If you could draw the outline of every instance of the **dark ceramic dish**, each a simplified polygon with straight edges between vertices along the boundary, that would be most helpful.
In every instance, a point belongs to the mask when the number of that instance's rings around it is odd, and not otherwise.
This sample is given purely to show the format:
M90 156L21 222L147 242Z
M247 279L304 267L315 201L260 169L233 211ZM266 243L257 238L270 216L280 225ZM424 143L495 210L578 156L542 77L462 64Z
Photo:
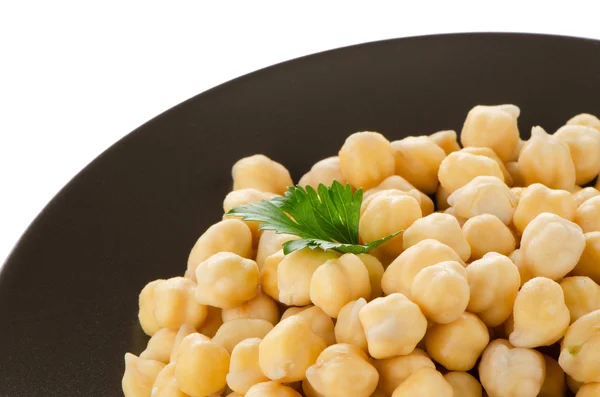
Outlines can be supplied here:
M552 132L577 112L600 112L600 41L528 34L460 34L408 38L360 45L309 56L252 73L190 99L150 121L114 145L85 168L48 204L22 237L0 273L0 396L120 397L125 351L141 352L147 340L137 323L137 293L150 280L183 274L191 247L206 227L220 219L222 199L231 187L230 168L238 158L261 152L286 165L296 179L320 158L335 154L348 133L364 130L382 131L390 140L445 129L460 129L466 113L475 104L514 103L521 107L520 128L526 138L532 125L539 124Z

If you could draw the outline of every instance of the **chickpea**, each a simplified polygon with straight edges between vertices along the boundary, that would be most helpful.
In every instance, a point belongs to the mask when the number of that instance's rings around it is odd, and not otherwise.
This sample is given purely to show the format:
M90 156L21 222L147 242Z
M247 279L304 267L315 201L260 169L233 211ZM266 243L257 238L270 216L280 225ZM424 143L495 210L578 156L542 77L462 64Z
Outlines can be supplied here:
M136 397L149 396L156 378L160 372L165 366L165 364L161 362L149 359L140 358L130 353L125 353L125 371L122 380L122 387L125 397Z
M334 325L332 320L323 310L318 307L312 305L301 308L291 308L286 311L291 315L295 315L303 318L310 327L312 332L323 339L328 346L336 343ZM290 309L301 309L296 312L290 311Z
M517 268L508 257L495 253L488 253L482 258L471 263L466 269L470 290L470 299L467 310L478 315L481 320L489 327L495 327L507 320L513 310L513 304L518 292L520 284L520 276Z
M564 397L566 390L565 373L554 358L544 355L545 365L546 370L545 379L540 391L537 397Z
M363 298L352 301L343 306L338 315L337 321L335 325L335 340L339 343L345 343L354 345L366 352L368 351L366 335L359 318L359 312L361 308L365 306L368 302Z
M313 304L301 307L290 307L285 310L281 317L280 321L282 321L290 317L291 316L296 315L307 309L315 306Z
M154 295L156 287L157 286L167 280L159 279L147 284L140 293L139 298L139 311L138 316L141 327L146 334L150 336L154 335L160 328L157 324L154 312L155 302Z
M383 275L381 283L383 291L387 295L394 293L402 293L410 299L412 284L415 277L422 269L446 261L455 261L462 264L464 263L459 255L450 247L434 239L425 239L407 249L391 263L385 271Z
M477 155L461 151L450 154L443 160L439 168L438 177L440 183L450 194L467 184L478 176L494 176L504 182L504 177L501 169L495 161L485 156Z
M175 377L175 363L172 363L165 366L160 372L156 378L151 391L151 394L146 394L146 396L157 397L190 397L184 393L180 390Z
M259 363L259 350L260 338L248 338L237 344L231 353L229 372L226 377L227 385L236 392L243 394L247 392L250 387L258 383L269 381L260 368Z
M273 231L269 230L265 230L260 237L257 250L256 257L256 262L260 270L262 271L263 265L267 257L279 251L283 248L283 243L292 240L299 238L293 235L285 234L278 234Z
M226 321L219 329L212 340L214 343L218 344L224 348L230 353L232 352L236 345L245 339L252 338L264 338L273 328L273 324L265 320L260 319L242 318Z
M446 155L461 149L458 143L457 134L454 130L443 130L434 133L429 136L439 147L443 149Z
M378 389L382 391L386 396L390 396L398 386L406 380L411 375L420 369L427 367L435 370L435 365L427 355L428 354L417 348L413 352L407 355L394 357L381 360L374 360L373 364L379 373L379 380Z
M492 214L499 218L504 224L508 225L511 221L517 204L517 200L513 195L509 187L496 177L486 176L479 176L474 179L450 195L447 202L455 209L456 215L465 218L471 218L478 215L485 214Z
M504 163L492 149L485 147L468 147L461 150L465 153L470 153L476 155L481 155L489 158L495 161L499 166L504 178L504 182L509 186L513 186L513 181L512 176L506 167Z
M469 219L464 224L462 230L471 248L471 259L479 259L489 252L496 252L504 255L508 255L515 250L516 246L515 237L509 228L496 216L489 214L482 214Z
M584 233L595 232L600 231L600 196L596 196L598 197L593 197L587 200L578 207L576 213L575 222L582 228Z
M184 338L189 335L197 332L195 328L189 325L185 324L179 328L173 341L171 351L169 357L169 362L173 363L176 362L177 357L180 345ZM209 335L204 335L207 336Z
M575 276L573 277L566 277L560 281L560 285L563 291L566 305L568 307L570 314L570 321L572 323L584 315L593 311L600 309L600 286L594 282L591 278L583 276Z
M583 383L581 382L576 381L571 377L568 375L565 376L566 380L567 386L572 393L576 394L583 385Z
M355 188L361 187L366 190L376 186L386 178L394 174L395 162L394 151L389 141L382 135L376 132L359 132L349 136L346 140L339 152L339 156L342 173L346 180Z
M416 199L398 190L385 190L370 197L366 206L363 206L364 210L361 215L359 226L359 237L365 244L379 239L396 232L405 230L417 220L421 218L422 212L418 202ZM381 246L380 249L391 255L398 255L403 251L402 234L396 236Z
M327 261L331 259L335 259L340 256L332 251L313 250L308 248L299 251L295 251L285 256L279 264L277 272L277 276L279 292L279 301L287 305L300 306L311 304L310 291L311 279L316 270Z
M503 339L496 339L489 344L484 351L479 366L479 376L482 385L490 397L536 397L541 389L545 376L545 362L542 354L532 349L514 347L507 341Z
M460 227L462 228L467 220L469 218L464 218L456 214L456 211L454 207L450 207L444 211L442 212L445 214L447 214L453 216L458 222Z
M153 312L156 324L160 328L178 328L184 324L189 324L195 327L200 327L205 320L207 315L207 308L195 300L194 293L196 287L194 282L188 279L181 277L175 277L158 283L154 289L153 302L147 303L140 302L140 307L153 307Z
M365 266L358 256L351 254L344 254L340 258L328 260L324 264L317 268L313 275L310 285L310 299L314 304L322 309L325 313L331 317L336 318L342 307L349 302L361 298L368 298L371 294L369 274Z
M198 302L208 305L219 307L223 309L234 308L256 297L258 293L258 287L260 280L259 270L257 265L254 261L229 252L221 252L214 255L198 265L196 272L198 283L195 296Z
M385 270L381 262L375 256L368 254L358 254L359 259L361 260L367 269L369 276L371 288L371 294L369 300L372 300L383 295L383 292L381 286L381 280Z
M549 278L541 277L535 277L524 284L515 299L513 311L514 329L509 338L512 346L533 348L543 346L548 346L556 342L565 334L570 322L570 315L564 299L564 294L559 284Z
M435 196L438 210L443 211L449 208L450 208L450 206L447 201L448 198L450 194L449 193L442 185L438 185L438 187Z
M416 221L408 228L403 232L403 245L405 250L426 239L435 239L447 245L455 250L459 255L463 261L468 260L471 254L471 250L467 241L463 234L459 224L455 217L451 215L439 213L434 213Z
M596 382L592 383L588 383L582 386L577 393L577 397L594 397L600 395L600 383Z
M306 378L317 393L333 397L346 397L351 395L358 397L370 397L375 390L379 379L378 371L371 365L367 356L361 349L353 345L347 344L335 344L325 349L319 356L315 364L308 368L306 372Z
M575 193L573 193L573 198L577 207L578 207L586 201L591 198L598 196L600 196L600 192L598 189L591 187L587 187Z
M369 198L369 197L381 191L386 190L394 189L406 192L410 192L411 196L413 190L418 194L420 198L419 202L423 216L429 215L434 212L434 205L432 200L425 194L417 189L406 180L400 176L396 175L392 175L381 182L378 186L365 191L363 198L363 206Z
M186 277L196 281L196 269L198 265L217 253L222 252L230 252L246 258L252 257L252 232L244 222L238 219L225 219L211 226L197 241L191 251L188 260L188 264L186 273Z
M307 379L304 379L301 384L302 384L302 392L303 390L305 396L308 397L324 397L324 395L316 391Z
M245 395L245 397L301 397L301 395L292 388L273 381L259 383L251 387Z
M517 249L511 253L509 257L513 263L514 263L518 270L520 275L520 282L521 286L534 277L532 274L531 270L527 267L522 259L521 250Z
M565 190L557 190L551 189L541 184L537 183L531 185L524 190L519 201L513 217L513 221L516 228L522 233L531 221L540 214L545 212L555 214L569 221L574 221L577 209L575 201L572 194Z
M454 371L448 373L444 375L445 380L451 385L454 392L455 397L482 397L482 387L478 380L467 372Z
M237 206L245 205L263 200L269 200L277 196L274 193L262 192L256 189L250 188L244 189L231 191L225 198L223 204L223 209L225 214L233 208ZM259 229L260 222L254 221L244 221L252 233L253 239L253 247L257 246L260 237L263 231ZM230 219L226 214L223 219ZM242 219L238 217L234 217L234 219Z
M570 325L561 343L561 352L558 361L563 370L576 381L585 383L594 382L600 382L600 362L598 358L600 355L600 335L597 333L600 328L600 310L596 310L581 317Z
M214 336L223 323L222 318L222 309L211 306L207 306L207 317L206 319L200 328L198 328L198 332L202 334L211 338Z
M261 271L262 290L268 295L276 300L280 299L279 298L278 275L278 269L279 265L285 257L282 249L265 258Z
M434 140L427 136L421 136L417 137L409 137L390 143L395 152L395 172L402 176L418 189L429 194L434 193L437 187L438 183L437 175L439 167L446 155L443 149L438 146Z
M321 160L314 164L309 172L302 176L298 184L301 186L311 186L316 189L317 189L320 183L330 187L335 180L346 186L347 182L341 170L341 163L339 157L335 156Z
M414 278L411 289L411 294L413 301L417 304L428 319L439 324L445 324L450 323L458 319L464 312L469 302L470 293L466 270L460 263L453 261L446 261L422 269Z
M557 130L553 136L560 141L568 145L575 168L576 178L577 185L583 185L591 181L597 176L600 171L600 136L599 132L596 128L578 125L565 125Z
M225 309L222 310L222 320L225 322L239 318L247 318L262 319L268 321L274 325L278 322L280 317L278 304L273 299L264 293L262 291L259 286L259 294L254 298L235 308Z
M177 329L173 329L163 328L158 331L152 336L148 342L147 348L138 356L141 358L153 360L168 364L170 360L170 354L172 350L173 344L178 331Z
M527 267L531 270L533 276L540 276L558 280L575 268L585 248L585 237L580 227L576 224L552 213L542 213L534 218L525 228L521 241L521 251L522 259Z
M517 161L506 162L505 167L506 169L510 175L512 180L512 186L517 187L524 186L525 184L524 179Z
M464 147L487 147L493 150L504 161L508 161L516 149L519 139L519 132L517 124L517 119L520 112L519 108L514 105L483 106L479 105L469 111L463 126L461 134L461 142Z
M454 393L452 387L438 371L429 367L425 367L418 370L411 375L402 383L396 388L391 397L412 397L416 396L425 397L453 397Z
M193 397L202 397L221 392L226 385L226 377L230 362L230 355L223 347L201 334L196 333L188 335L184 338L179 349L175 371L175 376L180 389L185 393Z
M526 186L535 183L541 183L552 189L559 189L570 190L575 184L575 168L568 145L554 137L548 134L541 127L537 126L532 128L532 137L525 145L522 150L518 160L519 166Z
M263 192L268 192L280 195L284 194L288 186L294 185L287 169L282 165L261 154L246 157L241 159L235 163L232 169L233 185L233 190L238 190L248 188L253 188Z
M576 266L572 272L573 275L582 276L588 276L597 283L600 283L600 268L597 263L600 263L600 232L585 233L585 248Z
M325 342L312 331L306 320L299 316L294 315L280 322L264 337L259 346L259 361L261 369L266 376L273 380L284 382L294 382L304 379L306 369L315 363L319 355L326 347Z
M359 310L359 318L366 335L369 353L373 358L380 359L389 358L394 356L410 354L425 334L427 327L427 320L417 305L401 294L395 293L385 297L376 299L368 303Z
M517 202L517 206L526 188L522 187L514 187L510 189Z
M446 369L456 371L466 371L471 369L474 365L489 341L489 333L487 327L476 315L466 312L453 322L446 324L436 324L429 328L425 337L425 345L428 353L434 360L443 365Z
M596 116L589 114L583 113L575 116L566 122L567 125L578 125L591 127L596 129L600 131L600 120Z

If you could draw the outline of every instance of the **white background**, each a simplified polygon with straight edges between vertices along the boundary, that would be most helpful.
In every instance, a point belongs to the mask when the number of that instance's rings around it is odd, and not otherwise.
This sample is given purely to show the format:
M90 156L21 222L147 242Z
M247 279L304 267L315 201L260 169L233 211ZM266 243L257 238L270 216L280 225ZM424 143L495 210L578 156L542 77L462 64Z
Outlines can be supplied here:
M594 1L509 1L384 2L380 1L344 2L307 1L183 2L79 1L75 2L0 0L0 267L23 231L55 193L96 156L134 128L183 100L230 79L275 63L311 53L357 43L397 37L448 32L499 31L551 33L600 39L600 21Z

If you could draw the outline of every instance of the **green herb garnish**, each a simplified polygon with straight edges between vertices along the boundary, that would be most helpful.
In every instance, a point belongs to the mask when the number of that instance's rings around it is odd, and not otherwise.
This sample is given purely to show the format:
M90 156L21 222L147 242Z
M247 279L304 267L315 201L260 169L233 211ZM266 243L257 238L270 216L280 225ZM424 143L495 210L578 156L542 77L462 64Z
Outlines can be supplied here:
M315 249L332 250L342 253L351 253L355 254L366 253L402 232L402 230L364 245L359 244L358 236L360 212L363 195L362 189L359 189L353 194L350 186L334 181L331 187L320 184L316 190L309 185L305 188L298 186L290 186L284 196L239 206L232 208L226 215L240 217L244 220L261 222L259 229L294 235L301 238L283 243L284 255L305 248Z

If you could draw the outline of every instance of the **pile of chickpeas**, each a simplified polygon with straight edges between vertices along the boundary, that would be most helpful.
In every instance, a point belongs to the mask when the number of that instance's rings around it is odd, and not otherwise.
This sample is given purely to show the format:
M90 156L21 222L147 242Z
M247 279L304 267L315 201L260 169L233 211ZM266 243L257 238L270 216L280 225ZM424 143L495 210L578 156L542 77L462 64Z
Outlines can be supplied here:
M566 395L568 388L579 397L600 396L600 186L591 187L600 172L600 119L588 114L577 115L551 135L536 125L529 140L521 140L517 124L520 109L514 105L478 106L469 111L459 138L450 130L390 142L377 132L357 132L347 138L337 156L318 161L300 180L299 185L329 185L335 180L364 191L359 230L362 244L401 230L405 231L368 254L357 255L306 249L283 255L282 244L297 237L258 230L259 223L228 217L208 228L192 248L184 277L149 282L139 295L139 322L151 339L139 357L127 352L122 386L126 397L205 397L209 396L284 397L452 397L556 397ZM285 167L261 154L239 160L232 168L233 190L224 198L223 209L282 195L293 182Z

